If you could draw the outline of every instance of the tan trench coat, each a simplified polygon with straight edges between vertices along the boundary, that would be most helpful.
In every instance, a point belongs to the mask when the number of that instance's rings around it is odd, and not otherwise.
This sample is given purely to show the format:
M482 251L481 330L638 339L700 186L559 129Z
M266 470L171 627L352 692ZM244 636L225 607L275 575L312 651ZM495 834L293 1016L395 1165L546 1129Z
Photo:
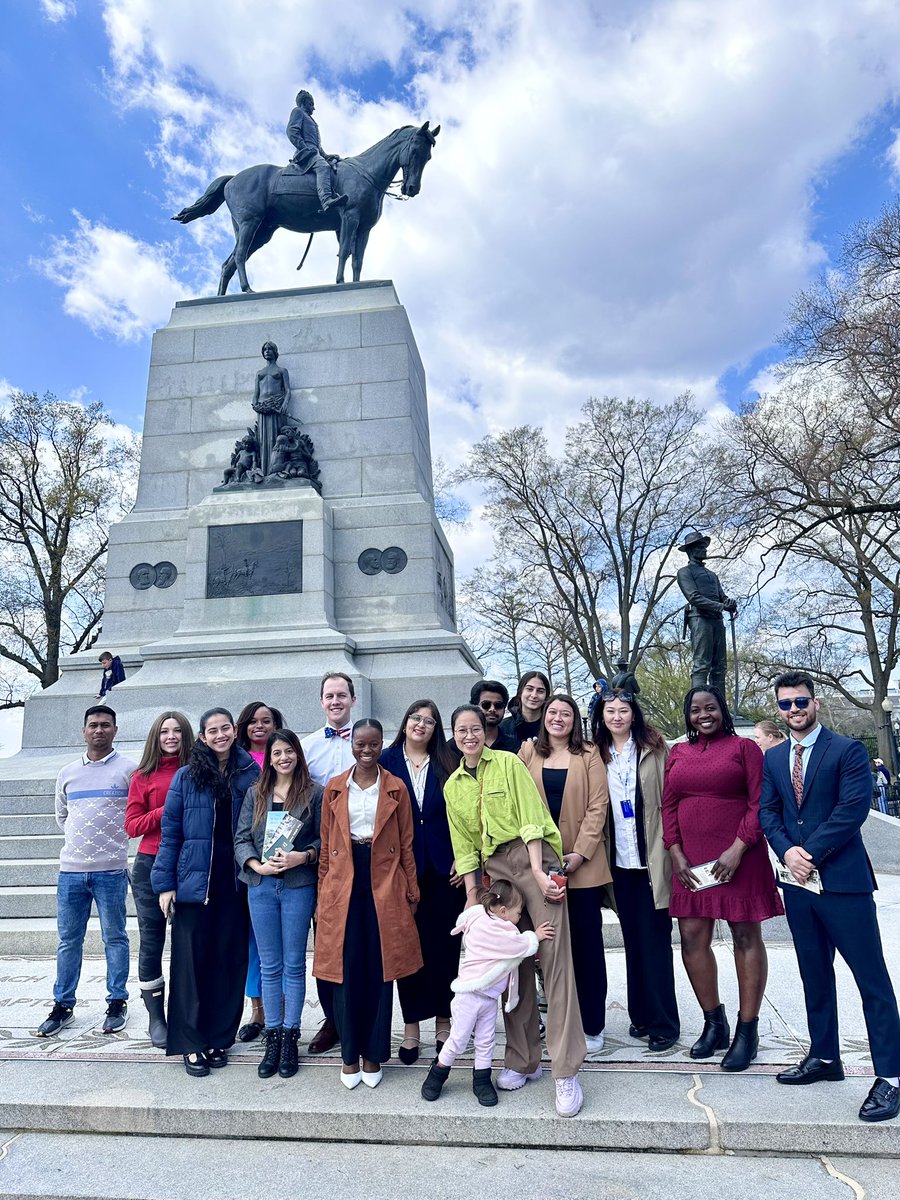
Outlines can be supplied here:
M412 975L424 965L412 906L418 903L419 893L412 847L413 833L411 807L406 788L398 778L381 768L371 859L372 889L380 933L384 981L388 981ZM317 917L313 971L315 977L336 983L343 983L343 959L344 937L353 879L353 864L348 805L348 784L352 768L327 783L322 802Z

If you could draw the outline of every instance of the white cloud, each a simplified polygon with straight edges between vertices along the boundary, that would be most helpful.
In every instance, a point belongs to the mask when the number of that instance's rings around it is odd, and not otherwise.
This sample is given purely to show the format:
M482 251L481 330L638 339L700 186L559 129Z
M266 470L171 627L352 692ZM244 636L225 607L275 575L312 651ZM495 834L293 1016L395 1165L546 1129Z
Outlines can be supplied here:
M41 225L46 223L48 219L46 215L36 210L27 201L23 201L21 206L29 221L34 224Z
M177 279L172 270L173 251L168 246L146 244L125 232L92 222L75 211L76 227L70 235L52 238L48 255L32 264L51 280L65 289L64 308L68 314L85 322L93 332L111 334L122 342L139 339L167 320L174 302L184 294L184 284Z
M45 18L52 23L60 23L76 15L77 11L75 0L39 0Z
M900 9L890 0L847 6L814 0L702 3L697 0L557 0L552 13L536 0L423 0L415 6L383 0L376 21L362 0L324 7L320 0L270 0L264 15L243 0L219 0L214 21L204 0L161 6L153 0L104 0L114 86L121 101L155 113L159 132L153 154L175 209L196 198L215 175L261 161L285 162L291 150L282 132L297 88L312 88L327 149L353 154L399 124L427 118L444 124L419 197L407 206L389 202L368 246L364 278L393 278L412 320L429 376L433 436L459 453L483 431L519 422L563 424L590 394L645 394L663 400L689 387L706 406L718 403L716 380L727 367L746 362L778 334L793 294L824 259L811 233L816 185L900 88ZM334 241L318 236L301 278L294 272L304 241L284 233L250 261L250 281L258 290L333 279ZM210 277L232 246L226 210L172 234L205 255ZM382 64L411 82L404 99L360 100L353 74ZM152 259L167 273L162 247Z

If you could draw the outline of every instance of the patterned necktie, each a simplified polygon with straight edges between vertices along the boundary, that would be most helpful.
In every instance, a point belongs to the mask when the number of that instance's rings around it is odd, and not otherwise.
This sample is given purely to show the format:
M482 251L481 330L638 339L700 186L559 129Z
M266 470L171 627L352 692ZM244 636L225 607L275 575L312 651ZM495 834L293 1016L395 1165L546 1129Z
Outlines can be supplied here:
M340 730L335 729L332 727L325 727L325 738L328 739L336 737L340 737L345 740L349 740L351 731L351 727L349 725Z
M794 749L794 760L792 772L792 783L798 808L802 806L804 785L802 767L802 757L804 747L800 744L795 744Z

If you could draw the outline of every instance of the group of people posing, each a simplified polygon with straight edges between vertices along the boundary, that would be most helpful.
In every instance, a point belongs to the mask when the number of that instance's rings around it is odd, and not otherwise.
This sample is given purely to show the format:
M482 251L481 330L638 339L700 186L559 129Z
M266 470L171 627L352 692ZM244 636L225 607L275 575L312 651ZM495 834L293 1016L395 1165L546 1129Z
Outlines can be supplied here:
M116 713L101 704L86 711L84 756L60 771L55 806L64 835L58 897L60 945L53 1009L37 1033L48 1037L72 1021L87 919L96 901L107 955L108 1008L103 1032L120 1030L127 1016L128 943L124 925L128 837L142 837L130 876L140 930L138 973L153 1044L179 1056L192 1077L225 1066L233 1042L264 1037L261 1078L296 1074L310 928L314 927L313 971L325 1020L308 1048L318 1054L340 1045L342 1085L377 1087L390 1052L394 981L405 1022L397 1057L407 1065L419 1059L425 1022L434 1021L434 1053L421 1095L437 1101L457 1057L474 1041L473 1092L483 1106L540 1078L544 1037L561 1117L581 1110L580 1064L603 1049L607 994L602 908L616 907L624 943L629 1034L659 1054L681 1038L671 947L672 918L679 921L682 960L703 1014L702 1029L688 1052L696 1060L722 1053L722 1070L744 1071L756 1057L767 962L760 922L786 911L794 935L810 1023L811 1055L777 1077L785 1085L841 1079L833 967L835 947L849 963L860 989L878 1078L859 1116L880 1121L900 1112L900 1018L882 954L872 895L875 881L859 835L870 794L865 748L818 725L813 680L798 671L775 682L776 703L791 736L767 753L736 733L724 696L714 687L692 688L684 699L685 739L670 750L628 690L606 690L592 710L589 741L575 699L552 691L543 673L528 671L512 700L502 683L482 679L451 716L449 740L436 704L427 698L410 704L389 747L375 718L353 721L354 681L340 671L325 675L319 692L326 725L300 740L274 705L253 701L235 719L225 708L210 708L200 719L197 739L185 714L171 710L156 718L137 766L115 751ZM727 920L732 933L739 999L733 1030L719 993L712 939L715 920ZM491 1075L499 1000L506 1034L505 1068ZM765 839L787 869L782 906ZM167 924L171 927L168 997L162 964ZM251 999L251 1020L241 1026L245 992ZM538 1009L538 987L547 1001L545 1028Z

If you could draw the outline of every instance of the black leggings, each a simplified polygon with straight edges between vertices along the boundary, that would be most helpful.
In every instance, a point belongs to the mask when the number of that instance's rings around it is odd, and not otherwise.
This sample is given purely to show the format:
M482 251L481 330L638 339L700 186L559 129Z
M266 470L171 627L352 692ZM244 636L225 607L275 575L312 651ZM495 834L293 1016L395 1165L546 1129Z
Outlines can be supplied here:
M140 936L138 958L138 978L141 983L155 983L163 977L162 960L166 935L166 920L161 911L158 898L150 883L150 874L156 855L138 852L135 857L131 875L131 887L136 909Z

